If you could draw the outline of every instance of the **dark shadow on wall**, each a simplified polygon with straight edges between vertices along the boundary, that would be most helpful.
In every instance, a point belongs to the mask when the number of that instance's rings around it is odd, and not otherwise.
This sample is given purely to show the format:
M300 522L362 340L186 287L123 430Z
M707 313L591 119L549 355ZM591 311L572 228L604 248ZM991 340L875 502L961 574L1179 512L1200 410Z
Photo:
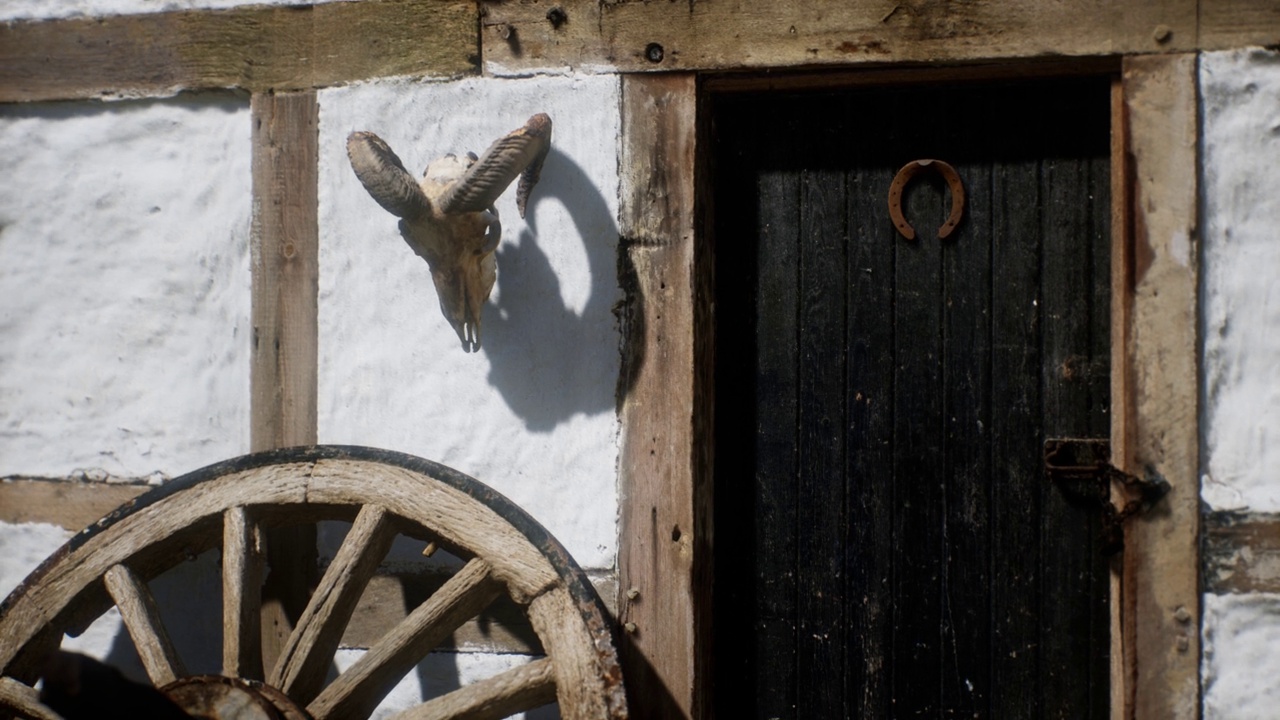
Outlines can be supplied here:
M542 179L531 196L527 215L529 226L515 242L505 241L498 249L499 294L484 311L484 349L491 363L489 382L531 431L547 432L576 415L612 411L630 389L630 383L620 379L618 325L626 335L625 309L636 302L630 298L625 304L619 291L618 230L616 218L605 198L579 165L553 147L543 168ZM553 199L562 202L584 244L590 278L590 297L580 313L565 305L560 280L537 239L536 204ZM634 373L623 372L621 377L633 377Z

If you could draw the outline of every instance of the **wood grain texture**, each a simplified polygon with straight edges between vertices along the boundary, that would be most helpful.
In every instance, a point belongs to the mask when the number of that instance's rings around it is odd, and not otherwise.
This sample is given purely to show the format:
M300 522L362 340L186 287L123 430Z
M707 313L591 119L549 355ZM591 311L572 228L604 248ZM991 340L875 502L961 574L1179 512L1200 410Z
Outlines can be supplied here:
M0 709L17 711L21 713L20 717L27 717L36 720L63 720L60 716L38 702L38 690L9 677L0 677Z
M1131 368L1128 360L1133 291L1132 217L1133 213L1131 169L1128 147L1129 133L1123 80L1118 75L1112 79L1111 98L1111 320L1111 458L1116 467L1134 467L1132 459L1134 425ZM1133 616L1130 606L1135 593L1123 591L1132 583L1126 579L1126 564L1123 556L1112 562L1110 605L1112 637L1111 662L1111 720L1126 720L1132 717L1133 672L1136 666L1131 622L1125 619ZM1124 502L1121 488L1112 488L1112 502L1119 505Z
M688 2L597 2L593 0L536 0L521 2L484 0L481 38L485 71L496 75L525 73L538 68L611 68L631 72L782 67L1154 53L1221 47L1232 42L1256 43L1280 39L1280 20L1269 0L1235 0L1229 8L1199 17L1200 4L1209 9L1210 0L1167 0L1157 3L1134 0L1100 5L1089 0L1011 2L995 0L966 3L876 3L833 0L778 2L735 0ZM547 17L552 6L561 8L566 21L554 25Z
M295 92L258 92L251 97L253 206L251 238L252 313L250 445L254 451L316 443L317 420L318 204L318 104L314 90ZM268 573L262 607L262 651L265 667L273 666L318 577L314 526L276 528L266 533Z
M252 234L252 299L253 335L251 367L251 447L253 451L316 443L318 244L318 104L314 91L257 93L251 98L253 205Z
M471 684L395 715L391 720L500 720L524 709L535 708L556 701L555 679L552 660L543 658Z
M0 102L167 95L180 91L217 88L266 89L307 89L372 78L404 75L455 76L475 72L477 60L476 7L467 0L367 0L307 5L184 11L48 21L0 23Z
M552 665L561 719L566 720L585 720L617 717L607 703L606 694L599 691L603 675L598 664L593 641L587 634L568 591L563 588L554 588L532 600L528 609L530 621L544 642L549 656L553 659Z
M72 482L50 479L13 479L0 482L0 523L48 523L73 531L79 531L102 518L119 506L131 501L152 487L148 485L136 484L123 485L93 482Z
M1280 515L1259 513L1219 511L1209 513L1203 517L1204 553L1203 591L1213 593L1250 593L1255 592L1280 593Z
M268 680L269 684L283 691L296 701L309 703L320 691L346 625L366 585L389 548L396 535L391 518L384 507L366 504L361 510L333 560L326 570L275 665Z
M108 569L103 577L108 591L116 603L125 626L128 631L140 659L154 686L161 687L185 676L186 672L174 649L159 613L155 600L144 582L124 564L117 564Z
M223 675L230 677L263 679L263 667L261 649L261 611L264 562L262 532L245 507L233 507L223 513L222 577L223 631Z
M463 622L477 615L499 595L502 586L490 579L490 566L482 560L473 559L434 594L375 644L320 694L306 709L317 720L332 718L367 717L402 677Z
M695 672L696 637L693 576L696 551L709 540L696 533L694 498L694 295L692 283L694 255L694 204L695 78L691 75L627 76L623 81L623 133L620 224L626 262L634 269L635 286L628 291L641 316L626 351L631 380L629 393L621 399L621 489L619 571L620 585L619 620L636 628L622 638L620 649L632 711L636 717L675 718L692 716L698 679ZM630 589L638 592L633 600L625 595Z
M1197 138L1198 132L1196 66L1194 55L1126 58L1123 77L1133 170L1134 276L1129 360L1134 408L1133 472L1146 465L1163 476L1172 488L1159 510L1129 523L1126 534L1127 592L1133 593L1133 614L1130 618L1135 650L1134 710L1137 717L1196 718L1199 712L1199 531L1197 321L1198 246L1197 227Z

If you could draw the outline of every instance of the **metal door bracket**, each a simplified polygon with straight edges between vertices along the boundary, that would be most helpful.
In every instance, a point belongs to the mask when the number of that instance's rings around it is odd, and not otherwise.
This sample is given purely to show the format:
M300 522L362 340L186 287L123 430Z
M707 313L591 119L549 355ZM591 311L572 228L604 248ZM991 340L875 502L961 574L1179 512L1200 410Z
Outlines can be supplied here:
M1108 555L1122 550L1124 543L1124 524L1129 518L1146 512L1156 505L1171 489L1169 483L1149 466L1142 477L1117 469L1110 461L1110 443L1106 439L1054 438L1044 442L1044 465L1047 478L1069 495L1097 502L1102 511L1102 551ZM1111 496L1112 486L1119 487L1125 499L1122 507L1117 507Z

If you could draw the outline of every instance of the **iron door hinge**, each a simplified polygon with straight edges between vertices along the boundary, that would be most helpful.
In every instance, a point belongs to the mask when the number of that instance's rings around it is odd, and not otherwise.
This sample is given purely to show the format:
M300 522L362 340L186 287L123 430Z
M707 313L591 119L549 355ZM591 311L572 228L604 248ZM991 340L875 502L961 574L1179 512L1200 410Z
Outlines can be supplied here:
M1110 462L1110 444L1107 439L1053 438L1044 442L1044 464L1046 477L1068 495L1097 502L1102 512L1102 553L1113 554L1124 548L1124 524L1129 518L1146 512L1156 505L1170 490L1170 484L1149 466L1142 477L1118 469ZM1118 508L1111 496L1112 486L1121 490L1125 502Z

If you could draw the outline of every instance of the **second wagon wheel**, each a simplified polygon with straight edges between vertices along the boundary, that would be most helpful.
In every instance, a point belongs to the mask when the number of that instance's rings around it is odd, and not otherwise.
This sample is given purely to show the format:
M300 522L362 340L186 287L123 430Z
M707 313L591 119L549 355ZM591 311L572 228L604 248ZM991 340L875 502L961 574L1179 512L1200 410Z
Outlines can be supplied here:
M271 705L279 718L367 718L390 689L458 626L481 612L504 591L524 608L547 656L453 691L401 712L396 718L499 718L556 701L565 720L620 720L627 716L621 674L603 606L585 576L555 539L509 500L468 476L424 459L368 448L323 446L261 453L216 464L174 480L132 501L77 535L40 566L0 606L0 717L11 711L30 718L57 717L38 702L34 685L43 662L58 648L64 633L76 634L115 605L153 683L190 708L212 693L240 693L246 702ZM319 583L275 665L261 683L238 677L261 654L258 630L263 528L323 520L350 520L352 528ZM434 541L465 560L465 565L331 683L324 682L344 629L363 590L397 534ZM173 648L146 582L187 558L214 547L222 551L223 675L189 677Z

